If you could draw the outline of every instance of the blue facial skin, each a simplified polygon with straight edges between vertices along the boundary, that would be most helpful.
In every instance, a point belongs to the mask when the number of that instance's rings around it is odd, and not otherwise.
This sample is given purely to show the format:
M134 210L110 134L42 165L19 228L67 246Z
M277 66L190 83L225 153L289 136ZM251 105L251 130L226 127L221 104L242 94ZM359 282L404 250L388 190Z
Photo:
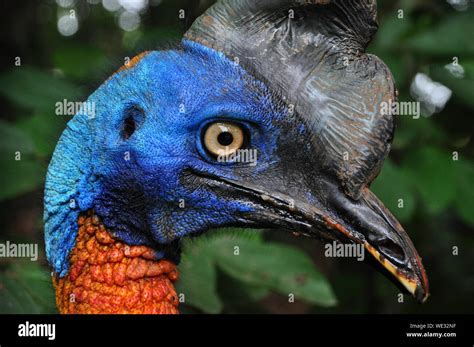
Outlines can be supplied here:
M190 171L205 173L229 179L236 179L240 177L255 178L261 173L272 169L278 161L277 146L282 121L285 115L284 108L272 95L263 84L257 81L222 54L195 43L183 41L181 50L149 52L133 67L115 74L90 96L87 102L95 105L95 115L77 114L68 124L58 144L48 170L45 191L45 231L47 257L57 275L64 276L68 271L68 255L74 246L78 228L77 221L81 213L93 209L110 231L129 245L146 244L157 250L157 259L176 252L178 240L186 235L199 233L209 228L234 224L242 213L250 212L254 207L247 202L221 196L199 184L192 188L183 182ZM219 163L207 153L202 144L203 128L217 120L229 120L240 123L250 135L249 147L258 150L258 165ZM126 119L132 117L137 127L129 138L125 138L124 131Z

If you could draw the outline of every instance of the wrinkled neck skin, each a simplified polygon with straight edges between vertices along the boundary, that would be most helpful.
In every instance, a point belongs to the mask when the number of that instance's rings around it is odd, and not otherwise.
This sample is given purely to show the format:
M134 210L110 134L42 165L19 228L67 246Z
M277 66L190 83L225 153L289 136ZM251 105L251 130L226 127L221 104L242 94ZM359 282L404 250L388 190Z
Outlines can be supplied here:
M69 256L70 269L65 277L53 276L53 283L56 290L56 302L59 312L65 314L177 314L178 299L173 284L178 278L176 267L172 262L165 260L156 260L153 250L145 246L129 246L122 242L113 238L97 216L91 211L80 216L78 222L79 229L75 245Z
M49 167L45 187L45 236L47 257L53 268L53 282L56 292L56 305L61 314L178 314L178 301L174 286L178 278L178 273L175 263L167 260L153 248L144 245L140 240L130 243L119 239L113 229L105 225L101 217L94 211L94 207L101 208L97 200L104 188L100 176L96 169L102 154L94 152L94 120L85 115L78 114L69 122L58 143Z

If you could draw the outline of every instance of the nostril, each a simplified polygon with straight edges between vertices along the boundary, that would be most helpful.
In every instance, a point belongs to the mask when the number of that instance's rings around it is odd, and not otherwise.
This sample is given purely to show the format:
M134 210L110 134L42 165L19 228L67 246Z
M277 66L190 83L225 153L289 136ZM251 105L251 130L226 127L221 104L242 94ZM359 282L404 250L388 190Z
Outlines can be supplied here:
M144 110L140 107L136 105L128 105L124 110L123 120L122 127L120 134L124 140L128 140L143 123L144 122L145 114Z
M392 262L399 265L405 265L406 261L404 260L406 259L405 254L401 246L398 245L392 241L388 239L385 239L380 242L378 246L380 252Z
M136 128L136 126L134 118L131 115L124 120L122 135L124 139L129 139L132 135L134 132Z

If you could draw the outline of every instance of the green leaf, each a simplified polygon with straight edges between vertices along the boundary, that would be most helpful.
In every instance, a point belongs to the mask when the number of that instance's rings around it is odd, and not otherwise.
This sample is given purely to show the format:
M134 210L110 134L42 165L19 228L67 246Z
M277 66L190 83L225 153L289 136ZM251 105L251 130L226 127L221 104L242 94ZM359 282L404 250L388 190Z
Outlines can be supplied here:
M407 71L405 67L405 63L401 57L390 52L386 53L378 54L379 58L383 60L390 70L393 76L395 82L397 87L404 86L408 80Z
M6 271L0 272L0 314L8 313L33 314L41 314L56 313L54 291L49 272L37 264L21 262L11 265Z
M67 121L66 117L60 116L53 114L48 113L44 114L37 114L33 116L22 119L17 123L18 128L22 130L34 143L36 155L43 157L49 157L53 152L61 133L65 127Z
M454 77L444 66L436 65L430 67L430 76L435 80L443 84L453 91L453 99L459 101L474 110L474 60L467 60L458 62L465 69L465 75L461 78Z
M53 113L55 108L55 104L65 99L73 101L80 101L79 99L83 94L81 89L62 78L54 76L52 73L45 72L36 68L24 66L15 68L0 76L0 93L11 101L22 107L30 109Z
M467 223L474 227L474 189L473 191L474 183L474 164L470 162L463 158L458 159L460 160L454 162L456 167L457 179L457 192L455 201L455 205L458 213Z
M74 43L76 44L67 45L59 47L54 51L53 60L54 64L58 68L67 76L80 79L90 79L95 78L97 72L103 70L107 65L107 58L102 50L96 47L89 45Z
M306 254L295 248L275 243L258 242L247 239L233 239L223 236L213 242L217 255L217 265L229 275L243 282L267 288L286 296L292 293L299 299L326 307L334 306L337 302L329 284L321 274L316 270L312 261ZM239 247L239 255L234 255L234 247Z
M35 147L33 142L28 134L14 125L4 121L0 120L0 152L3 158L7 157L13 159L16 152L20 152L25 155L32 154L35 152Z
M401 18L403 19L398 18L398 13L395 11L388 16L384 17L383 21L381 21L379 30L378 31L374 43L369 47L369 51L374 51L376 52L395 49L399 49L401 40L410 29L413 25L411 18L407 17Z
M216 272L215 264L213 262L212 254L208 254L209 246L204 242L205 238L203 240L199 239L195 240L187 240L184 246L186 251L183 254L179 268L180 270L180 279L177 283L176 288L178 293L183 293L185 296L185 303L195 307L207 313L218 313L222 311L222 303L217 293Z
M218 274L218 291L225 307L225 313L244 313L248 312L259 313L266 313L265 305L261 305L259 301L270 295L270 289L254 285L238 280L219 269Z
M270 290L264 286L254 285L254 284L242 282L241 285L242 290L246 296L250 299L254 301L257 301L262 299L266 297L270 292Z
M275 243L264 242L259 231L253 231L227 228L215 231L210 234L201 236L197 239L185 240L183 258L180 267L181 274L178 286L180 292L185 293L186 303L209 313L217 313L223 311L222 303L217 295L216 272L217 267L233 278L241 282L246 292L252 291L252 295L247 295L253 300L260 300L271 290L286 296L292 293L299 299L326 307L335 305L337 301L327 280L316 270L312 261L305 253L295 248ZM239 246L240 255L234 255L234 246Z
M435 214L440 212L446 208L455 199L457 182L456 171L456 162L452 160L452 154L433 147L426 146L409 153L403 165L403 169L408 171L413 183L423 199L424 204L428 207L428 212Z
M464 13L456 13L444 19L429 29L413 36L408 41L408 45L414 52L427 55L450 56L454 56L474 54L474 41L471 36L462 33L470 33L474 32L474 22L472 12L467 11Z
M163 27L159 28L148 29L144 32L137 30L132 32L128 32L124 33L124 46L130 49L138 50L139 51L148 49L151 47L155 47L166 42L170 42L177 41L181 40L183 33L173 27Z
M36 148L31 139L24 131L6 122L0 121L0 179L2 183L2 188L0 191L0 200L8 199L33 190L40 187L43 183L46 170L46 165L40 162L35 158Z
M412 183L406 172L394 164L388 159L384 164L383 168L376 180L372 183L371 188L374 193L380 198L388 209L402 222L408 221L412 216L415 210L416 205ZM403 207L399 207L399 199L403 199Z
M2 188L0 191L0 201L6 199L15 197L21 194L27 193L39 188L43 185L46 172L46 164L41 163L32 159L25 158L21 160L17 161L12 158L2 158L0 160L0 168L1 166L0 178L2 182Z
M220 313L223 309L223 304L217 293L217 289L216 246L215 242L224 234L231 238L245 239L259 241L261 237L259 232L251 231L244 229L228 228L224 228L193 239L184 239L183 244L184 250L179 268L180 270L180 279L176 286L178 292L185 294L185 302L207 313ZM258 294L262 294L260 289Z
M411 117L401 117L398 121L394 141L392 147L395 149L400 149L409 150L417 144L428 143L444 144L445 142L449 142L450 138L431 118L422 117L415 119Z

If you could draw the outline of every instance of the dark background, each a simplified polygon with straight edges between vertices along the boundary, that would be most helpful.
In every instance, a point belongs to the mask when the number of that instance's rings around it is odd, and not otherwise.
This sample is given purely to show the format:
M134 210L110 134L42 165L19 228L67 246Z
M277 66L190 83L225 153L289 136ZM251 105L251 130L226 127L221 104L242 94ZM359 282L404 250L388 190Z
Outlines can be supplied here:
M474 147L473 143L474 105L474 7L455 8L445 1L419 0L379 1L379 32L368 50L384 59L394 75L402 100L410 100L409 87L415 73L422 72L451 89L453 95L442 112L417 119L407 116L397 117L398 127L390 156L372 187L375 192L404 225L422 256L430 281L432 295L423 306L407 295L399 302L399 289L371 266L351 259L324 258L322 245L318 241L298 238L278 232L222 231L186 244L181 266L182 278L177 290L185 295L184 312L350 313L472 313L474 306ZM42 218L42 189L47 165L57 140L69 117L54 115L55 103L64 99L82 101L130 57L143 50L163 49L178 41L187 28L213 1L145 1L146 5L139 14L123 14L124 8L106 10L100 0L2 1L0 85L1 118L0 123L0 241L39 243L39 262L0 257L0 313L55 313L54 298L44 254ZM63 36L58 29L58 18L71 15L71 9L79 27L72 36ZM465 72L461 76L453 76L446 68L456 57ZM235 244L246 246L239 257L223 250L232 249ZM127 18L139 18L140 22L135 30ZM113 9L114 0L103 0L106 6ZM295 294L296 302L289 302L289 293ZM21 153L21 161L14 160L16 151ZM21 66L15 66L16 57L21 58ZM180 10L184 10L185 18L179 18ZM399 199L403 199L403 208L398 207ZM458 153L458 160L453 160L453 152ZM140 2L128 1L126 7ZM457 247L458 255L453 255L453 247ZM404 18L397 18L402 9Z

